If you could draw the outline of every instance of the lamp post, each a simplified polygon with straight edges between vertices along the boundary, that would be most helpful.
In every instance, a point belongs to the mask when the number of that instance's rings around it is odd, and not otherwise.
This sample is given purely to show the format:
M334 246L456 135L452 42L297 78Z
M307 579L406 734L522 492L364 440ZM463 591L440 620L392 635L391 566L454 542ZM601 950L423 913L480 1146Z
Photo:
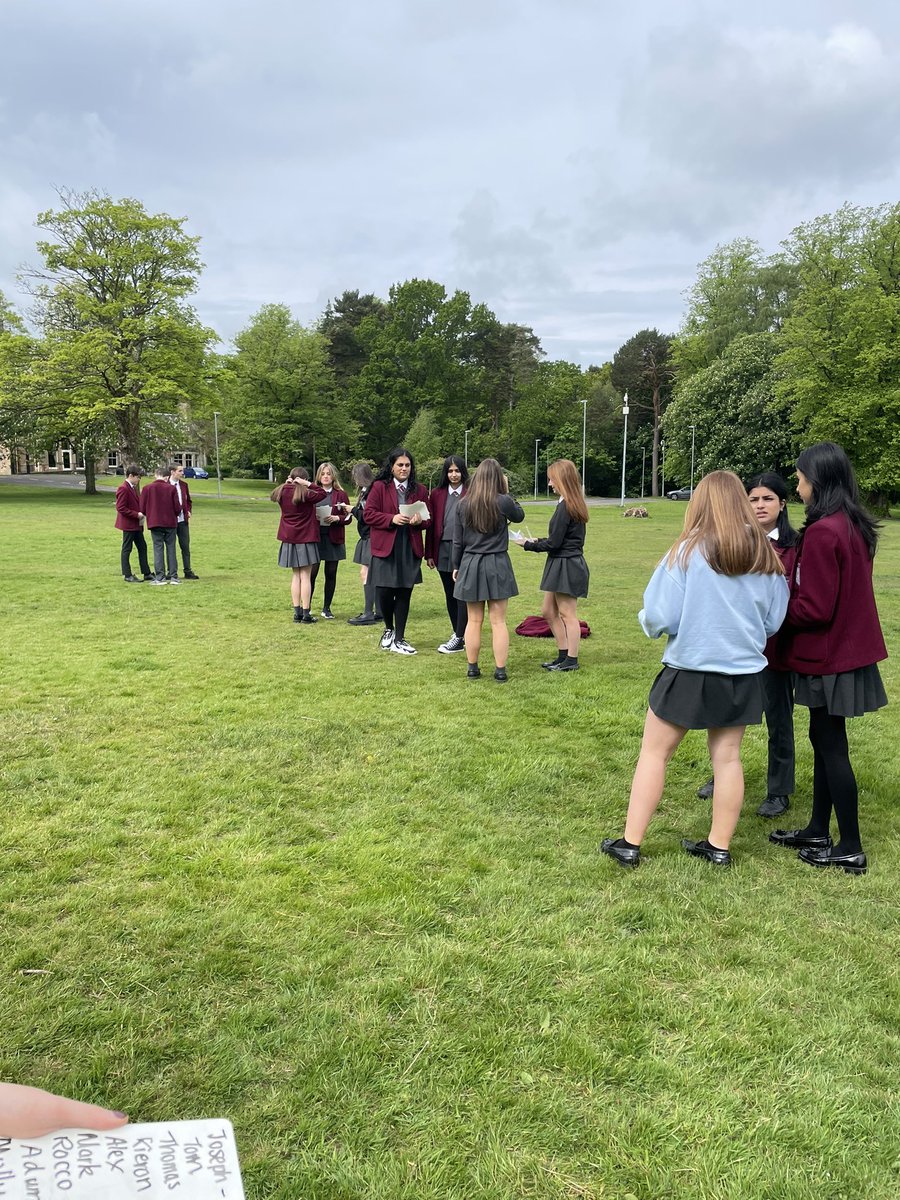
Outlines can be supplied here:
M534 482L534 500L537 501L538 497L538 449L541 439L535 439L535 459Z
M466 467L468 467L468 436L472 429L466 429L464 432L464 462Z
M689 427L692 433L691 452L691 472L690 479L691 497L693 493L694 481L695 447L695 425L691 424Z
M663 496L665 492L665 458L666 446L664 441L661 442L662 460L662 476L660 492Z
M581 474L582 488L586 495L586 471L585 467L586 457L586 419L588 399L586 395L582 401L583 407L583 427L582 450L582 467Z
M621 507L625 505L625 484L626 462L627 436L627 428L629 409L627 391L623 397L623 404L622 411L624 418L622 463L621 486Z
M645 485L644 487L645 472L646 448L642 448L642 461L641 484L641 499L644 499Z
M214 410L214 430L216 458L217 484L217 494L218 498L222 499L221 473L220 466L218 427L218 420L219 412Z

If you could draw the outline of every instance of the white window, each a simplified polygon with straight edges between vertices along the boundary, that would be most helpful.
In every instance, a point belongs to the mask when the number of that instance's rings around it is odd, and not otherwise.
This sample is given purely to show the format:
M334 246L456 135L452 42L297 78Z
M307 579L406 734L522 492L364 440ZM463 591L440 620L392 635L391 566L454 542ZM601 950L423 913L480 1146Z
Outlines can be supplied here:
M119 465L119 457L117 451L110 451L107 455L107 467L110 469L116 469Z

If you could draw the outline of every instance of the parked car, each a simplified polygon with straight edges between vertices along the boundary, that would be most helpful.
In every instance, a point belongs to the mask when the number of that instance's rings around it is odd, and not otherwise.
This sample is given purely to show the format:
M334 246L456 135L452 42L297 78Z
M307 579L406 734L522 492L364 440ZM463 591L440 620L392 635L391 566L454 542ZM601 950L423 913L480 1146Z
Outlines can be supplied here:
M193 468L194 477L200 479L207 479L210 477L208 472L204 469L199 467Z
M690 500L692 495L692 488L688 486L671 491L667 493L667 498L671 500Z

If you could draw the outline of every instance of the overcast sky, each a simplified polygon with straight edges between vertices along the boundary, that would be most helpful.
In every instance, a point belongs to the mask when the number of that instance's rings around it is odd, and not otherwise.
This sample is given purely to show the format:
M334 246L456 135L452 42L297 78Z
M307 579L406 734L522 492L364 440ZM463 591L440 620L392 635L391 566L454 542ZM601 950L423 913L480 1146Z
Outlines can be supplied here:
M720 242L747 235L773 251L796 225L848 201L864 205L898 201L900 130L900 5L894 0L756 0L754 4L653 0L614 4L596 0L345 0L341 3L210 0L0 0L0 290L22 305L15 271L36 259L34 217L57 203L55 188L95 189L140 199L148 209L188 217L207 265L194 304L226 343L263 303L286 302L302 322L315 321L328 299L350 288L385 296L392 282L428 276L488 304L501 319L532 325L549 357L600 364L641 327L676 331L697 266Z

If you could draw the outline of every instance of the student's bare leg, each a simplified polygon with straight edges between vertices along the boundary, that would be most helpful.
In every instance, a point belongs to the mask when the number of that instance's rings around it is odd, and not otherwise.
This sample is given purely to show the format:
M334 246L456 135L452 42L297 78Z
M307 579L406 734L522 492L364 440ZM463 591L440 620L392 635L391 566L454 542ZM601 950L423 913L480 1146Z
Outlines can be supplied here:
M570 658L578 658L580 643L580 625L577 615L577 599L573 596L563 593L557 593L554 597L560 620L564 627L567 651Z
M554 638L559 652L567 652L566 630L557 605L557 596L551 592L545 592L542 605L542 615L547 622Z
M312 588L311 578L312 570L312 566L306 566L299 569L300 579L300 588L301 598L300 603L303 608L308 610L311 604Z
M476 664L479 658L481 642L481 634L484 616L484 602L467 602L467 622L465 634L466 656L469 664Z
M491 626L492 648L496 668L505 668L507 664L509 645L509 635L506 623L507 599L487 601Z
M715 728L708 730L708 745L713 768L714 786L712 802L712 822L708 840L715 848L728 849L740 815L744 797L744 779L740 750L745 728L746 727Z
M302 605L301 592L301 568L292 568L291 593L292 603L294 607L298 607Z
M663 790L667 765L686 733L686 729L658 718L652 711L647 711L640 753L633 778L624 833L624 839L635 845L640 845L649 823L659 804Z

